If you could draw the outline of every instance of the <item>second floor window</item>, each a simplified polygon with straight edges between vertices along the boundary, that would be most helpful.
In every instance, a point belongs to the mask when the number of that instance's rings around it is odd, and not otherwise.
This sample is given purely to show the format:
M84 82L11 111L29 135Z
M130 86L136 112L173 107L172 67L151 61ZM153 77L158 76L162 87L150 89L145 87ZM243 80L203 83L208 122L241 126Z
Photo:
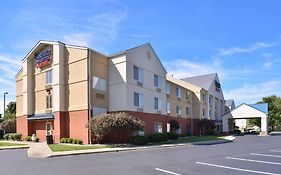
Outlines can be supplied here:
M144 95L140 93L134 92L134 106L136 106L142 108L144 107Z
M143 83L144 79L144 70L136 66L134 66L133 71L134 80L138 80L136 81Z
M181 115L181 107L177 105L176 108L176 113L179 115Z
M52 95L50 94L49 93L46 97L46 107L47 109L51 109L52 107Z
M178 87L176 89L176 97L180 97L179 98L181 97L181 89L182 88Z
M47 72L46 70L46 85L53 83L52 82L52 70L48 70Z
M161 88L161 83L162 85L161 78L161 77L157 75L154 74L154 86L158 88Z
M170 102L167 102L166 106L167 110L166 108L168 114L172 113L171 112L170 106Z
M161 99L157 98L156 96L154 99L154 109L159 110L161 110Z
M104 91L106 91L107 87L107 85L106 80L99 77L94 76L93 79L93 88L97 90Z
M190 111L189 107L186 107L186 115L190 115Z
M166 94L170 94L170 83L168 82L166 82Z

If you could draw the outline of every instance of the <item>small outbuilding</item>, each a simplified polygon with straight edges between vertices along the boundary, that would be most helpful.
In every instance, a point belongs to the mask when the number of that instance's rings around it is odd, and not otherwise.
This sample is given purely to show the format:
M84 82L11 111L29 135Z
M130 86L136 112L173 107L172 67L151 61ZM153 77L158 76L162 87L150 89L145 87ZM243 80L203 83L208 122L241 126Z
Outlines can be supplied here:
M261 131L260 135L263 136L267 136L268 134L268 105L267 103L255 104L246 104L244 103L233 109L227 113L223 115L223 132L225 133L229 133L229 132L234 130L234 120L237 119L244 119L261 118Z

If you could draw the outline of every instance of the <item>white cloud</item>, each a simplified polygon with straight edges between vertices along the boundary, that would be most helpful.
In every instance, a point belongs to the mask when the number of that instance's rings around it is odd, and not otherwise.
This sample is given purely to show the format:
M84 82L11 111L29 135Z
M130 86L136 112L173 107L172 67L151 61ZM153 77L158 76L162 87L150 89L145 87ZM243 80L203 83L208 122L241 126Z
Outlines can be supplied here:
M236 104L240 104L244 102L247 103L255 103L261 100L263 98L261 97L269 96L274 94L278 94L277 95L281 93L280 88L281 82L277 81L269 81L265 82L257 84L243 84L242 87L228 91L225 91L224 94L225 98L228 99L235 99Z
M245 53L252 52L259 49L263 48L267 48L272 47L278 45L278 43L274 42L276 43L268 43L260 42L256 42L256 43L246 48L237 47L225 48L220 48L220 50L218 54L219 55L223 56L236 54L237 53Z
M14 87L15 86L15 82L10 80L9 79L0 77L0 83L1 83Z
M165 62L164 61L164 65L166 68L168 73L173 75L174 77L179 78L184 78L197 75L206 74L217 72L222 80L227 74L227 72L219 64L215 62L211 63L202 63L190 61L183 59L176 59L178 60L173 60L173 63Z
M63 37L65 39L63 39L65 43L74 45L85 46L89 46L90 44L90 36L91 38L90 34L86 33L77 33L73 34L67 35Z
M8 56L2 55L0 53L0 61L11 64L15 65L20 66L22 65L20 61L19 61L15 58L13 58Z

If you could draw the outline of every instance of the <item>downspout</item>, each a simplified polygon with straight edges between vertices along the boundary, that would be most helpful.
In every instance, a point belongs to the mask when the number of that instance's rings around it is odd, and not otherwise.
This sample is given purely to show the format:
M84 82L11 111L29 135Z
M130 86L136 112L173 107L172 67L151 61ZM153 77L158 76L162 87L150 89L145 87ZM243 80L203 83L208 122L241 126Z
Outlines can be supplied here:
M87 62L88 70L88 122L90 122L91 118L91 111L92 107L91 102L91 91L92 93L91 84L91 51L92 50L88 49L88 58ZM92 127L88 127L88 134L89 144L92 144L91 135L92 135L91 128Z

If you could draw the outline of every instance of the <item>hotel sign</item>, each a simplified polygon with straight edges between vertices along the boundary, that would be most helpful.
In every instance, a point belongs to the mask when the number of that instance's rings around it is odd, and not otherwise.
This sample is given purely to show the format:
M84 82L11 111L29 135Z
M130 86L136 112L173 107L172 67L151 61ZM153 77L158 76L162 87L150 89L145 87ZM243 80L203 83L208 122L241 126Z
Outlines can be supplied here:
M48 50L45 50L35 55L34 61L35 59L35 64L36 68L41 68L49 64L51 57L51 49L46 49Z

